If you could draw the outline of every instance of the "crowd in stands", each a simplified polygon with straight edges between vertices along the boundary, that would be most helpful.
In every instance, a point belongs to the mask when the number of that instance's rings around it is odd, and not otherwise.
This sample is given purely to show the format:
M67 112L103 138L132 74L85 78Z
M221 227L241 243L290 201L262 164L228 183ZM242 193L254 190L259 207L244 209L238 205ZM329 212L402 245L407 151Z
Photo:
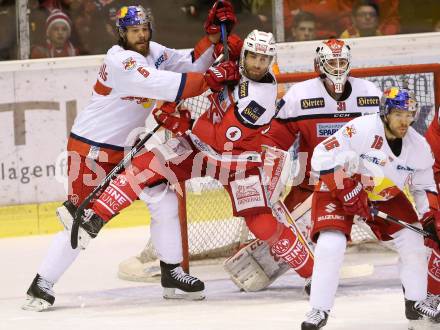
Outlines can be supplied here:
M139 4L151 9L155 18L155 28L153 39L176 48L191 48L203 32L202 25L205 17L214 0L77 0L29 0L30 58L38 58L101 54L105 53L117 40L117 34L115 26L116 13L121 6ZM349 38L357 37L440 31L440 0L284 0L285 41L301 41L325 39L332 37ZM235 32L244 37L251 29L272 31L272 0L231 0L236 11L239 21ZM0 0L0 18L3 27L0 31L0 60L17 59L17 38L15 4L15 0Z

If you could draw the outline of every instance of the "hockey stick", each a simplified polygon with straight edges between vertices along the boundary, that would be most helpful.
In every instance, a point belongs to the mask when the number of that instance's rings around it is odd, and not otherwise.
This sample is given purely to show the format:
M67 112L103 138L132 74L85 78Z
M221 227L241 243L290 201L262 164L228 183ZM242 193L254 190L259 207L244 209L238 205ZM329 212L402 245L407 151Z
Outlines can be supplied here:
M387 221L394 223L411 230L425 237L430 238L436 240L437 238L431 233L412 225L405 222L387 214L373 207L372 209L371 207L371 213L375 216L377 216Z
M81 216L85 208L96 195L100 191L113 179L142 148L145 144L155 133L162 125L156 125L153 130L149 133L134 146L130 151L107 175L103 180L83 201L77 209L75 213L71 230L71 245L72 249L76 249L78 245L78 233L81 220Z
M225 23L221 23L220 25L221 33L221 37L224 49L223 47L224 58L226 62L227 61L229 60L229 52L227 40L227 34L226 25ZM220 0L219 2L219 6L221 3L223 6L223 1Z

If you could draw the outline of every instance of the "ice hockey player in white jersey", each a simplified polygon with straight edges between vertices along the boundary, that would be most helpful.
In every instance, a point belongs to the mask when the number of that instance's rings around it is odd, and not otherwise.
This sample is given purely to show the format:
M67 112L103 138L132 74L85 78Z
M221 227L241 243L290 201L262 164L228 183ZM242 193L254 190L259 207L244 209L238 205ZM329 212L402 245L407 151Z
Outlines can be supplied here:
M69 155L68 181L69 185L68 200L56 211L60 219L69 215L119 162L124 157L124 149L132 146L129 136L134 131L145 126L145 121L158 100L174 101L201 94L213 83L218 84L228 78L204 73L214 61L214 44L220 41L220 23L227 24L229 32L237 21L232 6L228 1L224 1L220 7L217 1L209 12L205 25L206 36L198 43L192 52L179 52L161 45L151 40L153 33L153 18L150 11L140 6L124 6L118 11L116 24L119 32L119 44L114 46L109 50L99 71L90 102L76 118L68 142L67 148ZM183 272L179 264L182 260L182 255L176 196L171 190L164 191L163 184L144 190L147 196L161 195L160 203L156 203L146 200L151 213L151 235L156 249L161 260L162 275L166 277L171 286L179 288L188 293L195 290L198 294L197 299L203 298L203 282ZM39 311L49 308L55 301L53 286L78 256L80 249L72 249L70 245L70 234L65 230L56 235L27 293L27 299L23 309Z
M408 320L419 322L440 323L440 313L426 302L427 289L427 262L423 236L410 230L372 215L370 207L417 226L421 223L424 229L431 232L438 242L440 233L440 218L438 208L437 193L432 170L433 160L430 148L425 139L410 126L417 116L419 110L417 102L409 91L394 87L384 92L381 100L380 113L357 118L347 123L332 136L323 141L315 149L311 161L313 173L319 175L319 181L315 188L312 205L312 222L311 239L316 242L315 253L315 263L313 271L310 300L312 310L307 314L307 318L302 324L302 330L320 329L325 326L334 301L339 279L339 270L343 261L346 244L349 238L354 215L364 217L376 235L381 240L392 240L399 255L399 269L405 297L405 314ZM415 209L410 201L414 199Z

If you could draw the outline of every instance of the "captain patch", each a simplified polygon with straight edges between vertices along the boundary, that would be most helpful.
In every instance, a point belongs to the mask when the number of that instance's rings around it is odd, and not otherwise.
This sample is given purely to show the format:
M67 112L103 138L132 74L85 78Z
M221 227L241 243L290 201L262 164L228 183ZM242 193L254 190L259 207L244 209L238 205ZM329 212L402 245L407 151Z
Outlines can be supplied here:
M300 101L301 105L301 109L306 110L304 109L321 108L325 107L325 103L324 98L320 97L322 98L301 99Z
M379 106L380 100L379 102L379 97L375 96L359 96L361 97L357 97L357 106L362 107Z
M240 99L244 98L248 96L249 82L250 81L246 81L239 84L239 97Z
M248 105L241 113L242 116L248 121L254 125L257 121L263 114L266 110L264 107L260 106L257 102L253 101L251 101Z

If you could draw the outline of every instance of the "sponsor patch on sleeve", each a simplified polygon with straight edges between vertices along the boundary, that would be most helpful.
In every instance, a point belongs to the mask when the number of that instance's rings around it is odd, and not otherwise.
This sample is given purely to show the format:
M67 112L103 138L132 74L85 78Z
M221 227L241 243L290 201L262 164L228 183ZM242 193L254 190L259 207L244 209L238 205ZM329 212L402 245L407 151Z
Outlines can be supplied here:
M263 114L266 110L266 109L254 101L251 101L245 109L241 111L241 115L248 121L254 125L257 121Z
M334 122L336 123L319 123L316 125L317 133L317 137L324 137L324 138L328 137L332 135L336 132L345 124L344 122L338 123Z
M239 84L239 92L238 90L239 98L241 99L247 97L249 92L248 93L249 85L249 81L245 81Z
M357 106L362 107L379 106L380 102L379 97L375 96L361 96L357 97Z
M134 69L136 67L136 63L135 59L132 58L134 57L129 57L122 62L124 66L124 69L128 71Z
M321 108L325 107L325 103L324 98L321 97L319 98L301 99L300 101L301 105L301 109L305 110L308 109L317 108Z

